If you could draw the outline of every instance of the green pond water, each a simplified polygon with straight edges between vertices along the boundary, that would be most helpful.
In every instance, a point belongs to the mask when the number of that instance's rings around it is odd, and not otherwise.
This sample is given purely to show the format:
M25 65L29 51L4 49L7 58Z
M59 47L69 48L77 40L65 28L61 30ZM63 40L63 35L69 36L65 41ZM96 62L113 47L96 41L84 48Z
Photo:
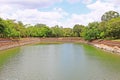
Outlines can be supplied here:
M113 54L108 53L89 45L83 44L69 43L66 43L62 44L41 44L25 46L7 50L3 51L0 51L0 80L120 80L120 56Z

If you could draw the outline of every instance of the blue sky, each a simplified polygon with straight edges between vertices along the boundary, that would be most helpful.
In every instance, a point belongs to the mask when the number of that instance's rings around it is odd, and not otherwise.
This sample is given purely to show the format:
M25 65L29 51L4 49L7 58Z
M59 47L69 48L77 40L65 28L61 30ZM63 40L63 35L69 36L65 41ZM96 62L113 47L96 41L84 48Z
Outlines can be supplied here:
M63 9L70 14L76 13L77 14L85 14L90 12L90 11L86 6L86 5L81 2L70 3L66 1L62 1L64 2L57 3L45 8L40 8L41 11L49 11L55 8L62 8Z
M96 21L100 21L101 16L107 11L112 10L116 11L120 13L120 0L4 0L0 1L0 6L1 4L0 11L0 17L4 18L5 19L15 19L17 21L21 21L25 24L30 24L35 25L33 24L41 23L46 24L51 27L57 25L59 25L65 27L72 27L76 24L79 24L86 25L91 22Z

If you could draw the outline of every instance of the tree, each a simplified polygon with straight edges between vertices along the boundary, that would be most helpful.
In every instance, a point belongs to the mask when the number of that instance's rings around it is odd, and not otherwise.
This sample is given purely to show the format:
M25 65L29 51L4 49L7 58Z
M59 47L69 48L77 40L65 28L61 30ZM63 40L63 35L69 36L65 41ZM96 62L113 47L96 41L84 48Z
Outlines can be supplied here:
M90 41L95 39L99 39L100 37L100 30L98 29L99 23L97 22L91 22L93 23L89 23L87 27L83 30L82 35L85 40L89 40Z
M1 23L0 25L0 34L4 32L4 28L5 28Z
M106 33L107 31L107 37L114 39L119 39L120 37L120 16L119 18L111 19L111 20L107 22L107 28Z
M63 31L62 27L60 27L57 25L51 28L52 32L52 36L55 37L62 37L63 35Z
M4 37L4 33L5 27L4 23L2 19L0 19L0 37Z
M93 23L89 23L87 27L92 28L90 29L94 28L98 28L99 24L98 22L91 22Z
M12 20L8 19L10 20L5 20L4 23L5 27L4 34L5 36L11 38L12 36L12 38L16 37L20 37L20 32L16 30L14 20Z
M82 25L77 24L73 27L73 31L75 35L75 36L80 37L81 35L82 29L85 27Z
M118 12L114 11L110 11L106 12L102 15L101 20L104 21L108 21L112 19L112 18L116 18L120 16Z
M35 27L46 27L46 24L36 24Z
M100 32L99 38L100 37L102 39L106 38L107 36L107 22L100 22L98 28Z
M47 37L51 36L52 32L52 30L48 27L41 27L39 30L39 31L41 35L41 37Z
M63 36L66 37L71 37L75 34L73 34L73 30L70 28L63 28Z

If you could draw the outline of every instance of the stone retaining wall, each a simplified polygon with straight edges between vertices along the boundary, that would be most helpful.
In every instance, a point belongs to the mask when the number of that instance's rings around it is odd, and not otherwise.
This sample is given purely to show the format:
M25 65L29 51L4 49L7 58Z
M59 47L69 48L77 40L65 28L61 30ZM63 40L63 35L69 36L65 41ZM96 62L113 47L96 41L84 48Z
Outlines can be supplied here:
M0 42L0 50L3 50L16 47L25 45L39 42L40 41L39 38L27 38L17 41L13 40L15 41L11 40L5 42L3 41Z
M114 53L118 53L120 56L120 48L117 46L110 46L103 44L92 44L96 47L107 51Z
M64 37L66 38L23 38L20 40L8 40L10 39L6 40L1 40L0 38L0 50L3 50L16 47L25 45L30 44L44 42L42 43L47 43L62 42L72 42L85 43L90 44L96 47L110 52L119 53L120 55L120 42L106 41L102 40L101 42L101 40L97 40L90 42L88 42L80 38L74 37L73 38L69 37Z

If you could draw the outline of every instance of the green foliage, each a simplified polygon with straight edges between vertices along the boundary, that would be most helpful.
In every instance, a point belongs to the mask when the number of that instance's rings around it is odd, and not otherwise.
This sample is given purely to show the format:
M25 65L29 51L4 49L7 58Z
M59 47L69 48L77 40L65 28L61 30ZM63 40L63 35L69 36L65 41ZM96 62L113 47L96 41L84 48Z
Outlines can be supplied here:
M0 19L0 37L4 37L5 25L4 21L1 17Z
M102 39L104 39L107 35L106 31L107 29L107 22L100 22L98 28L100 32L100 36L98 36Z
M0 22L0 37L3 37L4 32L5 28L5 27L1 21Z
M70 28L63 28L63 36L65 37L69 37L74 36L73 30Z
M45 26L47 27L42 27L38 30L41 30L39 31L40 33L39 36L41 34L40 38L41 37L50 37L52 33L52 31L49 27Z
M39 27L36 27L32 26L27 28L27 32L28 36L33 37L47 37L51 36L52 32L52 31L49 27L45 26L41 27L43 26Z
M46 27L46 25L44 24L36 24L35 27Z
M82 25L77 24L73 27L73 31L75 35L75 36L80 37L81 35L82 29L85 27Z
M119 39L120 37L120 16L119 18L113 19L107 22L107 37L110 37L114 39Z
M97 23L99 22L95 22L89 23L87 27L83 30L82 35L85 40L89 40L90 42L90 40L99 39L120 39L120 20L119 13L118 13L114 11L108 11L110 12L106 12L102 17L102 21L104 22Z
M6 37L19 37L20 36L20 32L15 29L15 24L13 20L6 20L5 23L5 27L6 25L4 32Z
M0 25L0 34L4 32L4 28L5 28L1 23Z
M55 37L63 37L63 28L58 26L57 24L56 26L55 26L51 28L52 32L52 36Z
M118 12L114 11L109 11L105 13L104 13L102 17L101 18L102 21L108 21L114 18L116 18L120 16Z
M108 11L110 12L106 12L102 17L102 22L93 22L88 24L88 26L81 25L77 24L72 28L64 28L57 25L53 27L49 27L45 24L37 24L33 26L29 25L25 25L20 21L16 22L15 20L5 20L1 18L0 19L0 38L3 37L12 38L29 37L82 37L86 40L90 40L89 41L96 39L120 39L120 20L119 13L118 13L114 11Z
M92 22L94 23L89 23L87 27L86 27L82 33L82 35L85 40L89 40L90 41L95 39L99 39L100 38L99 35L100 37L100 32L98 28L96 28L100 25L99 24L98 22Z

